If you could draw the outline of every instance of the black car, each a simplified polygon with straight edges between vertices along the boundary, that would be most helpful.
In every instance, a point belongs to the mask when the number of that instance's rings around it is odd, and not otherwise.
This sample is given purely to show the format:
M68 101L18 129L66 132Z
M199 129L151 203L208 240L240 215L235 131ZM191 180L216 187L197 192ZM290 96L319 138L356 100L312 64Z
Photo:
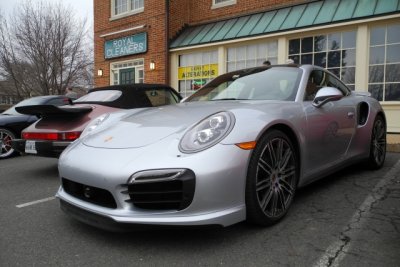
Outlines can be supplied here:
M53 95L49 96L41 96L29 98L22 101L1 113L0 116L0 159L6 158L10 157L17 152L11 147L12 140L21 136L21 131L27 127L34 122L38 120L38 117L34 115L27 115L17 112L15 108L28 105L53 105L57 106L64 105L70 103L71 99L68 97L61 95Z

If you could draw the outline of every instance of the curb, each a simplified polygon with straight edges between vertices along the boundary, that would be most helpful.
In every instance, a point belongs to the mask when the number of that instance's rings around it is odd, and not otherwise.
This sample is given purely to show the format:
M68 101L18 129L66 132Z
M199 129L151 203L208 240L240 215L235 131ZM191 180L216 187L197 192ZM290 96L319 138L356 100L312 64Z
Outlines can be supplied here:
M400 153L400 133L388 133L387 136L387 152L393 152Z
M387 144L387 152L391 152L400 153L400 144Z

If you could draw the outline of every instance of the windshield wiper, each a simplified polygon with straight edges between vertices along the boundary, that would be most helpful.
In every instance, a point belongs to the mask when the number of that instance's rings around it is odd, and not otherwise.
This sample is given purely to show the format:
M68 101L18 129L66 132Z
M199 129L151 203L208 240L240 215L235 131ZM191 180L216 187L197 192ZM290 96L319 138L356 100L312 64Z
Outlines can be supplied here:
M247 99L233 98L221 98L217 99L212 99L209 101L218 101L233 100L249 100Z

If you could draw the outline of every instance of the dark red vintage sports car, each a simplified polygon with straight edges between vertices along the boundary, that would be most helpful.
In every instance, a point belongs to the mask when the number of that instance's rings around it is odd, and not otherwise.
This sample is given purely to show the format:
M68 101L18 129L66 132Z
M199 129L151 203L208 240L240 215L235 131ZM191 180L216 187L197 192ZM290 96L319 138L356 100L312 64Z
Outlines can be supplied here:
M27 105L31 106L38 105L64 105L69 103L70 98L62 95L50 95L48 96L38 96L23 100L15 105L6 110L0 114L0 159L8 158L16 154L16 151L12 147L11 142L16 138L20 138L21 131L39 119L36 115L30 115L22 114L16 111L16 107L19 107Z
M130 85L117 85L93 89L87 94L72 102L72 104L58 107L51 105L27 106L16 108L19 113L41 116L40 120L23 130L22 135L22 139L15 139L12 143L13 148L18 151L39 156L50 157L58 157L65 148L80 136L82 132L90 121L103 114L117 111L123 109L128 109L154 107L171 104L179 103L182 97L173 89L167 85L155 84L134 84Z

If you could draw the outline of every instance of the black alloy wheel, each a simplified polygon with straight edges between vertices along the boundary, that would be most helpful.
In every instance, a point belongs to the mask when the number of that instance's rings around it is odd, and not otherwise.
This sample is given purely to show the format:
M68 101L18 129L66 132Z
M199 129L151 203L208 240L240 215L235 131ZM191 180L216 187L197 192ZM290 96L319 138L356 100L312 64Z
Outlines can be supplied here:
M247 221L261 225L270 225L275 223L285 216L293 200L296 190L299 173L299 162L292 142L284 132L277 130L270 130L259 140L250 160L246 184L246 199Z

